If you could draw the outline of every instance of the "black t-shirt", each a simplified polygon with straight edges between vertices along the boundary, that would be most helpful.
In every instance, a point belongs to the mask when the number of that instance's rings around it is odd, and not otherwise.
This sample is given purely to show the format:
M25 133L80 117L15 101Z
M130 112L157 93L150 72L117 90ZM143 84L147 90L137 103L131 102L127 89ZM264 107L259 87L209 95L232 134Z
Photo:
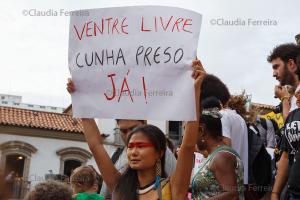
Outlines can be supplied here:
M280 149L283 151L286 151L289 155L289 161L293 161L295 153L299 149L300 129L300 109L298 108L290 113L285 121L284 130L283 136ZM289 162L289 165L293 164L291 163L293 162Z
M288 187L288 191L293 194L300 197L300 110L299 108L289 113L284 126L284 132L281 145L281 149L282 151L286 151L288 153L289 163L289 170Z

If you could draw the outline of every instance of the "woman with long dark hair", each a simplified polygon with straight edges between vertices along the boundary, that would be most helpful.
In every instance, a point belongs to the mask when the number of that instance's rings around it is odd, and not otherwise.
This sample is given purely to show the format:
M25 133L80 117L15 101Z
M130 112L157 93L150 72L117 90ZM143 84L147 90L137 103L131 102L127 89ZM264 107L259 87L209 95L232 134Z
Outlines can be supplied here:
M185 200L188 190L193 162L193 155L197 139L197 132L199 123L196 121L187 122L185 132L178 157L175 171L170 177L166 177L164 169L166 142L165 136L160 129L152 125L143 125L133 130L128 138L126 143L128 162L128 169L122 174L115 168L111 160L102 143L102 139L98 127L93 119L82 119L84 130L84 134L89 147L93 154L102 176L110 191L114 200ZM199 110L200 88L205 72L199 60L193 62L194 70L192 76L195 80L195 88L196 104L197 110ZM75 90L73 82L68 82L68 92L72 92Z

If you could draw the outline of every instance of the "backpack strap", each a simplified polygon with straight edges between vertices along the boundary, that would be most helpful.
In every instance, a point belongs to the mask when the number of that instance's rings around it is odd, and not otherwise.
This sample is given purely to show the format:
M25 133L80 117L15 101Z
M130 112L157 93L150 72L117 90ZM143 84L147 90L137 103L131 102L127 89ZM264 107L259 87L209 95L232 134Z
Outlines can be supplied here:
M224 152L229 153L234 156L237 157L235 158L241 160L241 159L239 155L235 150L230 147L226 145L222 145L220 149L217 151L215 155L220 152ZM212 161L214 158L213 156Z
M275 132L277 132L279 129L279 127L277 123L274 119L270 119L271 122L273 126Z
M124 149L124 147L121 147L117 148L117 149L112 156L111 159L114 165L116 163L122 153Z
M248 132L248 138L249 136L249 132L251 132L260 137L260 133L259 130L256 125L252 124L253 123L249 123L247 124Z
M253 131L253 133L256 133L254 134L259 135L259 130L258 132L252 124L251 126L250 124L249 129Z
M267 123L266 119L262 118L260 118L259 122L260 120L260 123L265 130L268 130Z
M220 146L216 149L209 155L205 161L198 170L197 173L199 173L205 166L205 165L213 159L215 155L221 151L226 150L228 148L232 149L226 145L222 145Z
M168 178L163 178L161 182L161 187L163 188L170 180L169 176Z

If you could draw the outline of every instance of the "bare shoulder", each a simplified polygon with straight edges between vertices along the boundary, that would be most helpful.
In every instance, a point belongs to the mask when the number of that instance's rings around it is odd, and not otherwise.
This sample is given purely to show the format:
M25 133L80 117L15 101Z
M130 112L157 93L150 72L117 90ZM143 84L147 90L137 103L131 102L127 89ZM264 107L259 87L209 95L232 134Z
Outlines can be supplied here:
M231 168L236 166L236 156L229 152L225 151L220 151L222 152L217 153L213 159L213 161L210 166L211 170L220 169Z

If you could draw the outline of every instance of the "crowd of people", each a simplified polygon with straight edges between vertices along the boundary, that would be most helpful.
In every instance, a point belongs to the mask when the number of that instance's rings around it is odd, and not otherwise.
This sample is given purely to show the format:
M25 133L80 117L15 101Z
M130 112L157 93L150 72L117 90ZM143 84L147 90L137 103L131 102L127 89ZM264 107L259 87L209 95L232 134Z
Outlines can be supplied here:
M284 125L280 130L276 122L259 117L258 113L253 109L247 109L246 104L247 99L244 94L238 95L231 95L225 83L217 76L207 73L199 60L195 60L192 65L193 69L192 77L194 81L196 104L197 121L189 121L184 123L184 132L180 148L175 151L172 143L160 129L144 120L116 119L118 129L126 146L117 149L110 158L103 144L103 139L100 135L101 131L93 119L82 119L85 138L94 157L101 175L91 166L81 166L73 171L68 184L49 181L38 184L26 195L25 200L51 199L62 200L74 199L81 200L95 199L132 200L151 200L220 199L224 200L245 199L268 199L277 200L282 199L295 200L300 199L300 156L299 151L300 107L300 47L292 43L277 45L267 59L273 69L273 76L279 81L279 85L275 87L275 96L280 99L282 107L280 111L285 121ZM194 168L195 162L194 153L201 153L204 158L198 168ZM76 87L70 79L67 85L68 93L76 92ZM1 188L5 188L5 182L1 183ZM7 194L3 192L0 196Z

